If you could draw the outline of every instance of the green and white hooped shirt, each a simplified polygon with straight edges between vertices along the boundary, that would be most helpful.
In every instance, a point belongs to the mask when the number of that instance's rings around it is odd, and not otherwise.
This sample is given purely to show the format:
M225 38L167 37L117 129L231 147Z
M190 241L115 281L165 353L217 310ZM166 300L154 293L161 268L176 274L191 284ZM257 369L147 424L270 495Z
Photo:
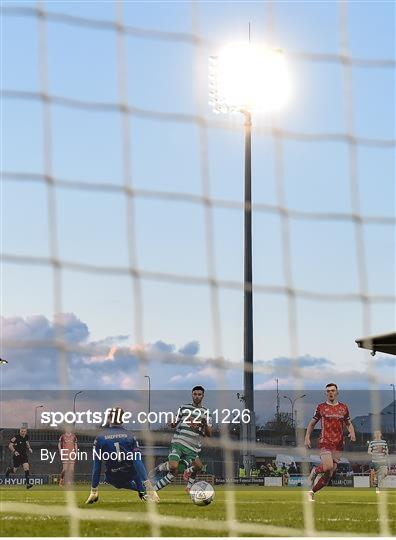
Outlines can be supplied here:
M369 450L371 454L371 459L373 463L382 464L386 465L388 461L388 457L387 454L388 450L388 446L386 441L381 439L382 440L373 440L369 442Z
M178 411L178 417L179 421L176 428L174 435L171 442L180 444L193 451L199 453L201 450L201 435L191 427L189 422L194 420L198 422L203 419L206 419L207 425L212 426L212 418L207 408L202 406L198 407L190 403L180 407Z

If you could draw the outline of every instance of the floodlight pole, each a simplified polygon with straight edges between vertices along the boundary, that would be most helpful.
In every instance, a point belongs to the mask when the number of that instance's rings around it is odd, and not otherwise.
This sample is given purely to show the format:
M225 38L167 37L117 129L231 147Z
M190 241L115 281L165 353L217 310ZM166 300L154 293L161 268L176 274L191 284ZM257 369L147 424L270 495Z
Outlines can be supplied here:
M151 379L149 375L146 375L143 377L147 378L148 384L148 415L150 414L151 410ZM148 430L150 430L151 429L150 422L148 422Z
M297 422L294 421L295 411L295 404L297 400L306 397L306 394L303 394L293 399L286 395L283 396L284 398L289 400L291 405L291 415L292 427L293 425L294 424L296 428L297 426Z
M43 408L45 406L43 405L39 405L35 407L35 419L34 426L36 430L37 428L37 411L39 408Z
M244 388L245 408L250 411L250 421L246 424L245 435L248 443L256 442L254 406L253 360L253 301L252 278L252 191L251 187L252 183L251 164L251 113L247 111L242 111L245 118L244 129L245 127L245 186L244 209ZM245 471L249 471L253 468L255 459L251 448L245 447L243 458Z
M74 394L73 403L73 412L75 416L76 410L76 400L77 396L83 393L83 391L79 391ZM74 427L75 429L76 422L76 418L73 425Z

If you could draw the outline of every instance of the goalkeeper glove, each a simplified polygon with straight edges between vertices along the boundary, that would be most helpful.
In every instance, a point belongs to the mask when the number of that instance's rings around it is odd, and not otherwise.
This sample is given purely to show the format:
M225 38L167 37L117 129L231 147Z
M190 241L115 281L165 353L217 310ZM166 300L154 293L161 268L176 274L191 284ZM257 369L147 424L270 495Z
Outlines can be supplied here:
M90 494L85 503L86 504L92 504L98 501L99 497L98 494L98 489L91 488L91 490Z
M145 487L145 492L139 492L139 496L141 500L155 502L159 502L159 498L158 494L154 490L153 486L149 479L143 482L144 489Z
M151 492L142 493L144 492L139 492L139 496L141 500L146 501L148 501L158 503L160 500L158 494L154 491L149 491Z
M150 480L148 479L144 481L143 480L143 485L145 489L146 493L148 491L154 491L154 488Z

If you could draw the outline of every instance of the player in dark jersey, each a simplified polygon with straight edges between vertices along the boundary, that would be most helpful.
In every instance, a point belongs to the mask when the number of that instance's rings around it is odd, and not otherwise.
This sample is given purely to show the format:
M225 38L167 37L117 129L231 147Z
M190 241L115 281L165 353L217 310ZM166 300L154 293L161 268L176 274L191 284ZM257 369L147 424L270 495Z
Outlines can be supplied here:
M344 445L344 425L348 429L350 440L354 442L356 439L354 428L350 418L348 406L338 401L338 389L337 385L333 383L326 384L326 402L319 404L314 415L307 428L305 439L305 445L311 449L311 434L318 421L321 420L321 432L318 444L320 452L321 465L314 467L311 472L309 479L311 483L312 488L308 493L308 497L309 501L313 502L315 493L327 485L337 468Z
M29 482L29 475L30 473L28 459L28 453L32 453L32 450L30 446L28 433L26 428L21 428L18 434L11 438L9 445L9 448L12 454L12 466L8 467L5 473L7 479L11 473L15 474L20 466L24 468L26 489L33 488L33 484Z
M111 410L112 422L95 440L93 449L94 457L91 492L85 504L91 504L98 501L98 487L100 478L102 462L105 464L105 482L111 485L118 489L126 489L137 491L141 499L146 501L159 502L159 498L148 479L147 471L141 458L138 443L134 437L125 430L122 425L122 420L124 413L122 409L117 407Z

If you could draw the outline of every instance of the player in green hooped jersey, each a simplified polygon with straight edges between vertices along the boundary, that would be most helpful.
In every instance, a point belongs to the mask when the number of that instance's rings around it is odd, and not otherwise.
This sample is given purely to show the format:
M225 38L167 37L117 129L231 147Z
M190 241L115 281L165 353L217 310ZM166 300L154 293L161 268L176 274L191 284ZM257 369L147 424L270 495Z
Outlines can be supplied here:
M378 494L384 480L388 473L388 456L389 452L387 442L382 439L382 435L380 431L375 431L373 440L369 442L368 449L368 453L371 457L371 463L370 468L375 472L376 476L376 493Z
M178 471L179 463L183 460L191 465L185 469L183 478L187 483L186 491L189 492L195 481L196 476L203 466L199 456L201 449L201 439L204 435L210 437L212 434L212 422L209 410L202 405L205 389L201 386L195 386L192 390L192 402L179 407L176 420L170 423L170 427L176 429L172 439L167 462L161 466L161 470L167 472L165 476L157 481L154 486L154 490L158 491L171 483Z

